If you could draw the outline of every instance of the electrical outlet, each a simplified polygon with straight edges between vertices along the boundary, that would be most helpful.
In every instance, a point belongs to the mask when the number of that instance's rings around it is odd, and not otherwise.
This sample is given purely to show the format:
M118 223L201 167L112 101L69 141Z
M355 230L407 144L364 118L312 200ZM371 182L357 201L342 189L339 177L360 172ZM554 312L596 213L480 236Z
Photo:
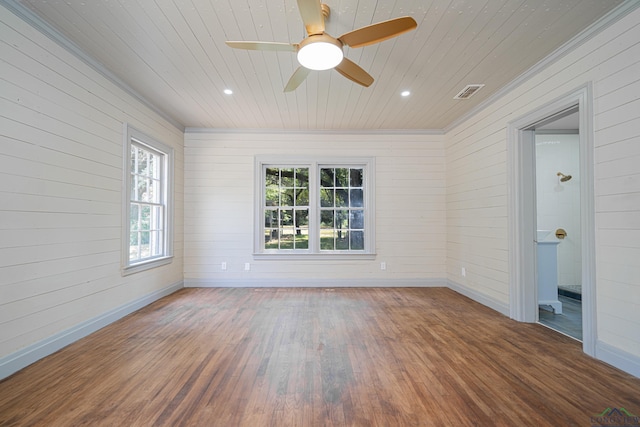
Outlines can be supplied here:
M245 271L249 271L251 268L250 262L249 264L248 262L244 264L244 269Z
M467 268L463 267L461 269L461 275L462 277L466 277L466 269Z
M386 270L387 266L386 267L386 262L381 262L380 265L380 269L382 270Z
M226 262L222 262L221 265L221 269L222 271L226 271L227 269L227 264Z

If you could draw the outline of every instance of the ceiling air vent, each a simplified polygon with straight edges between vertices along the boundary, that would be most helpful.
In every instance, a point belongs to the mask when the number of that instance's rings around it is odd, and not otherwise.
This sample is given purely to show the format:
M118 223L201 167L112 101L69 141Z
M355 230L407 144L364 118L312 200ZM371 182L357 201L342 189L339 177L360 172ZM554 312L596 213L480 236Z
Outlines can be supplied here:
M468 99L484 86L486 85L482 84L471 84L469 85L468 85L459 92L454 98L454 99L458 99L463 100Z

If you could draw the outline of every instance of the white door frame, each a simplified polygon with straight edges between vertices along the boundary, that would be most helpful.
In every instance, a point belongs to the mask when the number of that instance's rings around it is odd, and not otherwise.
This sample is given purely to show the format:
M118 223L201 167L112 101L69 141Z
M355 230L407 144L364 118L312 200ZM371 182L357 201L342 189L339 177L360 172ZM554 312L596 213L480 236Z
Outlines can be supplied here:
M510 293L510 317L521 322L538 322L538 314L535 253L535 241L536 237L535 184L535 146L533 126L578 105L579 112L581 221L583 349L585 353L595 357L596 331L595 263L594 154L593 117L593 100L591 83L587 83L568 94L537 108L508 124L507 131L509 178L509 267Z

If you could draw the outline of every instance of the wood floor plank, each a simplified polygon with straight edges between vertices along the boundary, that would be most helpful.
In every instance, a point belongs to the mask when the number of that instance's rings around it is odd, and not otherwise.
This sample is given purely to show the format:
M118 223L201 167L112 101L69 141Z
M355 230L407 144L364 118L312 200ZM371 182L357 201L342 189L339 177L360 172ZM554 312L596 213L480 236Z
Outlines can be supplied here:
M296 289L218 289L184 289L146 307L36 363L0 382L0 426L9 426L335 426L539 426L592 425L591 417L608 408L622 408L640 415L640 380L583 354L578 342L539 325L517 323L446 288Z

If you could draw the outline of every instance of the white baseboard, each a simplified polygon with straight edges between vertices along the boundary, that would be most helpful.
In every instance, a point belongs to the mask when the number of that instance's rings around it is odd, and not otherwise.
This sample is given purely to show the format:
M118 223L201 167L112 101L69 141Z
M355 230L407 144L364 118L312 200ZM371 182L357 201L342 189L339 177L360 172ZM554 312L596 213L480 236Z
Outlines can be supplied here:
M320 288L363 287L447 287L446 279L428 279L423 279L239 279L227 280L205 279L184 279L184 287L262 287L266 288L277 287L292 288L299 287L312 288L316 287Z
M28 346L16 352L0 358L0 380L5 378L33 363L94 332L147 305L184 287L182 281L152 293L86 321L66 330Z
M640 357L633 355L601 341L596 341L596 358L626 372L636 377L640 378Z
M508 303L503 303L459 284L455 282L448 280L447 283L447 287L471 299L496 311L508 317L510 316L510 311Z

